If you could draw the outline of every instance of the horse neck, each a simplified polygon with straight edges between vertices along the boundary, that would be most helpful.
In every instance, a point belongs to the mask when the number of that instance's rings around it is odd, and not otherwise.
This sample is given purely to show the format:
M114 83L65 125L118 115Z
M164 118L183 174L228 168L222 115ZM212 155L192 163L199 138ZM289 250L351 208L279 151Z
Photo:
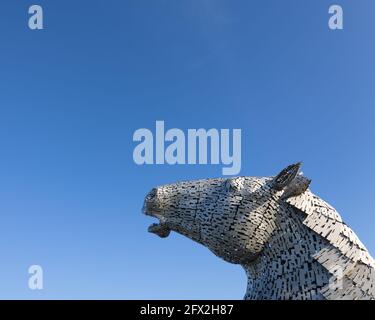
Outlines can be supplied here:
M328 271L311 256L330 244L320 237L302 223L303 217L298 215L294 210L290 209L278 215L275 230L259 256L250 264L243 266L248 276L248 284L245 299L324 299L319 290L329 282L330 275Z

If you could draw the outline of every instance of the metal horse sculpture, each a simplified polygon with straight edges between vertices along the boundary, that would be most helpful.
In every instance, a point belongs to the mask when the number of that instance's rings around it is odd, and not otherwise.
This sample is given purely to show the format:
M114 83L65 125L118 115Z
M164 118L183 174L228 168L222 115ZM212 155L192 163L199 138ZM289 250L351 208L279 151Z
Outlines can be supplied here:
M231 263L240 264L245 270L248 276L248 285L244 299L375 299L375 262L353 231L344 223L336 210L311 192L308 188L311 181L299 172L301 164L297 163L287 167L275 177L240 177L225 179L210 179L176 183L154 188L146 197L143 210L145 214L158 218L160 223L149 226L149 231L163 237L167 237L171 230L177 232L207 247L217 256Z

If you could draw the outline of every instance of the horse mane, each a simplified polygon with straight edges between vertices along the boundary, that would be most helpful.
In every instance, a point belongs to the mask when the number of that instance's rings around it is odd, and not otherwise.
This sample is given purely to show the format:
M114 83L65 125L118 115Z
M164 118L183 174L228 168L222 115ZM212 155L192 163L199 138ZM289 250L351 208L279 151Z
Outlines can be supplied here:
M291 197L285 200L290 205L304 214L303 224L328 242L327 246L312 255L313 259L322 265L331 274L330 283L321 289L321 294L328 299L375 299L375 262L365 247L350 227L345 224L337 211L331 206L314 194L309 189L297 196Z

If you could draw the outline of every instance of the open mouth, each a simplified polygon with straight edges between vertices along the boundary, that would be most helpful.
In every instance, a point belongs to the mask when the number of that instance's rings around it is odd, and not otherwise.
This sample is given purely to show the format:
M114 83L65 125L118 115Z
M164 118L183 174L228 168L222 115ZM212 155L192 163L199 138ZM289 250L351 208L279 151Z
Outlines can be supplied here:
M171 230L169 228L166 224L162 223L154 223L148 227L148 231L157 235L162 238L165 238L169 236Z
M163 216L161 215L159 211L155 210L155 208L150 208L149 204L145 204L143 208L143 213L147 215L158 219L159 221L158 223L154 223L149 226L148 228L148 232L153 233L157 235L162 238L165 238L169 236L171 230L167 225L164 220L165 220Z

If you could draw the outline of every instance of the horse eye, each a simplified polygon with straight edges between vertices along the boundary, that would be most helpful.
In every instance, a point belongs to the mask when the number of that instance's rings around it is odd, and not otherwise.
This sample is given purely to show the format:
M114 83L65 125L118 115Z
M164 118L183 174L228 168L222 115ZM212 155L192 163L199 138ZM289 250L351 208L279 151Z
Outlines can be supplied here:
M233 179L227 179L225 182L225 189L227 192L236 191L237 189L232 180Z

